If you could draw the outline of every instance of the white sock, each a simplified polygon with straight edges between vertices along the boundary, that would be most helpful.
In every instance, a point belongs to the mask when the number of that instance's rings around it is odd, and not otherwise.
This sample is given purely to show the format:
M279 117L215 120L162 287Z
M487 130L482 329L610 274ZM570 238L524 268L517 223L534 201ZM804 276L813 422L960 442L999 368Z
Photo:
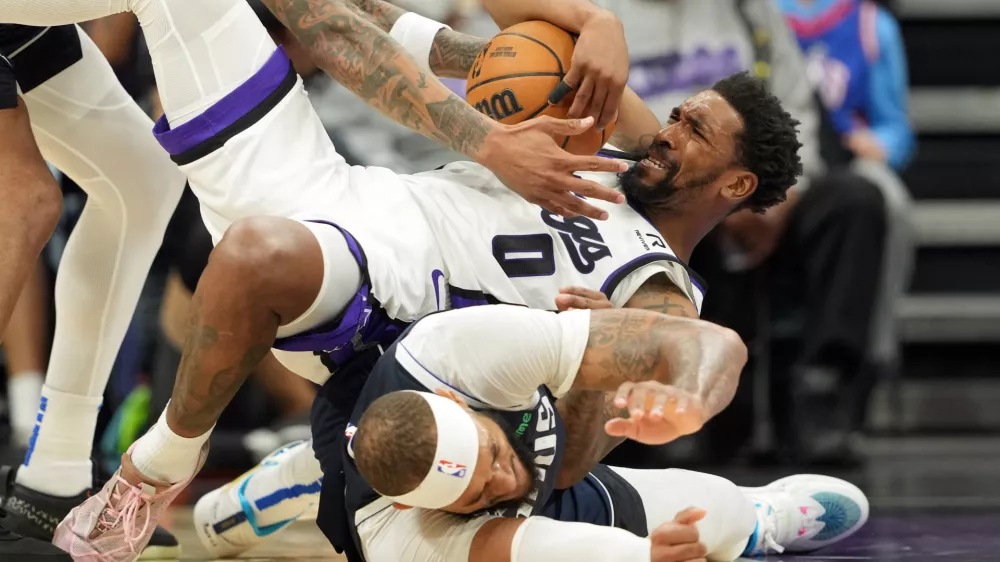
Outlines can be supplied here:
M44 377L40 372L23 372L9 375L7 388L8 396L10 422L15 442L20 446L27 446L33 429L36 424L36 415L38 411Z
M187 438L178 435L169 428L166 419L166 408L163 413L148 433L137 441L131 454L131 461L143 475L156 480L174 483L186 480L195 473L201 449L211 436L211 429L199 437Z
M16 482L33 490L55 496L66 497L75 496L92 487L92 475L91 452L97 418L101 403L101 397L80 396L62 392L43 386L36 424L23 465L19 469L16 476Z

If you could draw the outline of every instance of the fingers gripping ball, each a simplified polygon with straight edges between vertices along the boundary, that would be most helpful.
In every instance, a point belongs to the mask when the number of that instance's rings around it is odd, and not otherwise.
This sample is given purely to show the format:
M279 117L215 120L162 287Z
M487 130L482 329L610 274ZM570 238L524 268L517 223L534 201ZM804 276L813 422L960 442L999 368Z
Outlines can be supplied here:
M513 125L541 115L546 115L563 119L572 105L573 94L566 95L557 105L549 104L549 96L560 83L569 69L575 43L575 36L547 22L531 21L515 25L504 30L492 39L476 58L468 76L466 96L467 102L486 115L504 124ZM614 121L603 130L591 129L574 136L557 135L555 139L567 152L580 155L593 155L606 143L614 129Z

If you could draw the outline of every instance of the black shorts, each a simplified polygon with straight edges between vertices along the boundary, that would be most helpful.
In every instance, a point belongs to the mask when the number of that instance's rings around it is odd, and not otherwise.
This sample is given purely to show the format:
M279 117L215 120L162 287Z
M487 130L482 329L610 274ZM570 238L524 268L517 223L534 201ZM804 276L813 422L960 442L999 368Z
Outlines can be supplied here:
M8 24L0 24L0 54L6 60L0 60L0 108L16 107L17 84L25 94L82 59L82 49L77 29L74 25L59 26L47 28Z
M17 105L17 88L15 74L12 66L6 58L0 55L0 110L15 108Z

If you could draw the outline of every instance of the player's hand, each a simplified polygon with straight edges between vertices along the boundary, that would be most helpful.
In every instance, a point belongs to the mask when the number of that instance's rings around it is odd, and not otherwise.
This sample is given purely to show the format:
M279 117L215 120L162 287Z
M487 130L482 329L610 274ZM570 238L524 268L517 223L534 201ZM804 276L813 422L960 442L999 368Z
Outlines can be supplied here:
M849 150L855 154L858 158L868 159L883 162L887 161L887 153L880 140L868 129L860 129L850 133L846 136L844 141Z
M654 381L648 381L639 383L626 382L620 386L614 400L615 407L628 412L628 418L622 417L609 420L605 425L605 431L610 436L630 439L648 445L663 445L681 437L699 431L707 420L701 400L693 395L681 389Z
M553 135L573 135L582 133L592 126L593 118L563 120L547 116L541 116L516 125L497 125L487 136L479 154L479 162L491 170L511 189L530 202L565 217L584 215L597 220L606 220L607 212L591 205L575 195L618 203L624 203L624 197L620 192L572 175L578 171L622 173L627 167L626 163L617 160L595 156L577 156L562 150L553 139Z
M602 292L581 287L564 287L559 289L560 294L556 296L555 303L558 311L563 312L568 310L583 309L589 310L602 309L608 309L613 308L612 304L606 295Z
M706 514L704 510L692 507L684 510L677 514L674 520L660 525L650 534L651 548L651 562L704 562L707 555L707 549L700 541L700 535L695 523L704 518Z
M587 19L582 28L575 46L569 69L562 82L550 95L550 103L558 104L571 92L575 92L568 114L570 118L590 116L595 117L597 129L602 129L614 119L620 105L629 74L629 59L623 26L620 20L610 12L603 11Z

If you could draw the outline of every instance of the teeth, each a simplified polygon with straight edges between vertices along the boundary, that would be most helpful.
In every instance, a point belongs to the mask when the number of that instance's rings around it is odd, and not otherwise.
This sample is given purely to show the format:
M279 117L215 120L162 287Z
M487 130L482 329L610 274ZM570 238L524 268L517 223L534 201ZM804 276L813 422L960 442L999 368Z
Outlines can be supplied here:
M665 169L665 166L659 162L651 159L652 158L646 158L642 161L647 165L660 169Z

